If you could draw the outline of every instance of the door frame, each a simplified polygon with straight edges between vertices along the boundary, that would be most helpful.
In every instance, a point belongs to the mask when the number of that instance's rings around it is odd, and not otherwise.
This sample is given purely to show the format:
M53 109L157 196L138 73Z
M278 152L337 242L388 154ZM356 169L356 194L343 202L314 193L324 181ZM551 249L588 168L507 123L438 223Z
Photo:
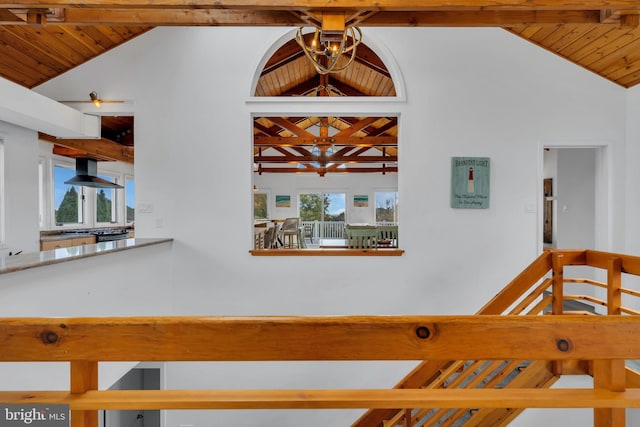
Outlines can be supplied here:
M612 251L612 227L611 223L612 213L612 196L611 185L612 179L611 175L612 171L611 163L613 158L611 144L605 142L567 141L560 142L539 142L538 147L537 214L537 252L541 253L544 249L543 237L544 215L544 148L551 148L591 148L596 149L595 158L596 162L594 173L595 208L594 213L595 222L594 239L596 249L606 251ZM554 206L554 223L557 217L557 206Z

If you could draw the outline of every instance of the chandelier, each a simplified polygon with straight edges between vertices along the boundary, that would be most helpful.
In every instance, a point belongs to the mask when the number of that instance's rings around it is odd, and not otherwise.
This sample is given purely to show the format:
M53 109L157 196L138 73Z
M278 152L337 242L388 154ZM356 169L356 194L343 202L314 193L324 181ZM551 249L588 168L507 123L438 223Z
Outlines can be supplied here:
M296 34L296 40L302 49L305 55L312 63L314 67L319 74L325 74L338 72L344 70L355 60L356 48L360 43L362 39L362 33L359 27L355 26L346 27L343 14L324 14L322 21L322 28L316 28L312 38L310 44L306 43L303 32L304 27L300 27ZM348 55L348 60L344 63L338 66L338 62L342 57Z

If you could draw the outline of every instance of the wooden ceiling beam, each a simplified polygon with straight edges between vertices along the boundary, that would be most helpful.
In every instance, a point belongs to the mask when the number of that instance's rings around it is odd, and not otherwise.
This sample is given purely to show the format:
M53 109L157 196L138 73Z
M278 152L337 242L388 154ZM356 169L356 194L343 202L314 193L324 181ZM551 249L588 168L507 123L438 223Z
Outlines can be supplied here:
M398 168L394 166L392 167L354 167L334 168L336 169L329 168L315 167L307 165L308 167L302 168L297 168L291 167L287 168L269 167L259 169L261 173L316 173L323 175L328 172L345 173L398 173Z
M371 136L363 137L341 136L331 136L326 142L334 145L341 146L375 147L378 146L397 146L397 138L393 136ZM314 135L302 137L269 137L258 135L254 135L254 145L259 146L280 146L284 147L297 146L312 146L319 143L321 138Z
M544 26L562 24L585 24L592 25L600 23L600 10L562 10L558 11L550 10L495 11L484 10L480 11L463 11L393 11L381 12L371 17L361 24L362 27L371 26L382 26L395 27L399 26L412 27L500 27L525 24L526 25Z
M307 22L289 11L280 10L222 9L207 8L199 9L108 8L96 8L90 9L70 8L66 10L64 20L48 22L49 25L106 25L121 26L136 25L171 26L178 25L201 26L309 26ZM539 26L563 24L601 24L606 23L617 24L620 10L606 9L579 10L499 10L411 11L380 11L365 18L357 24L362 27L373 26L402 27L496 27L519 25L534 25ZM5 25L28 25L26 21L15 17L9 10L1 9L0 20ZM610 21L601 21L602 13L608 13L617 18Z
M348 128L339 132L332 137L335 138L348 137L364 129L370 125L374 123L380 119L380 117L368 117L363 119L356 123L355 123ZM357 144L351 144L354 145L359 145Z
M65 24L76 25L142 25L165 26L185 25L196 26L300 26L305 24L290 12L283 10L251 10L247 9L239 10L204 9L129 9L125 8L117 9L73 9L67 9Z
M314 135L290 121L285 118L279 117L270 117L267 119L284 129L289 131L300 137L311 138L316 138ZM283 144L275 144L278 145L285 145Z
M107 158L128 163L134 163L134 148L122 145L104 138L100 139L60 139L44 133L39 133L39 139L53 143L61 146L83 151L96 156Z
M397 156L339 156L333 155L329 158L331 163L372 163L397 162L398 160ZM317 162L318 160L317 156L310 154L302 156L289 155L285 156L254 156L254 163L284 163L307 162Z
M45 7L56 8L111 8L178 9L244 9L267 10L296 10L320 12L325 11L348 11L377 10L381 11L396 10L402 11L413 10L417 11L424 10L584 10L609 9L636 9L640 8L637 0L578 0L571 2L562 2L555 0L502 0L498 2L494 0L458 0L454 2L442 0L387 0L374 3L376 7L363 7L363 0L341 0L330 2L323 0L165 0L161 2L150 0L47 0L43 1L25 0L13 0L2 5L6 8L41 8Z
M23 24L25 23L25 21L21 19L13 13L10 11L6 9L0 9L0 25Z

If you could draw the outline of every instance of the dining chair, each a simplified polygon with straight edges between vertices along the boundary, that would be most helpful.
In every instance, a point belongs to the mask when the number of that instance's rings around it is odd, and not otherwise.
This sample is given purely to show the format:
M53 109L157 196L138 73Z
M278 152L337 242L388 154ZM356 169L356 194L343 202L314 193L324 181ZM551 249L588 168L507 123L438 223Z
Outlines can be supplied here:
M304 229L304 239L309 238L311 243L313 243L314 232L315 228L315 223L308 223L303 225Z
M378 247L392 247L396 248L400 246L398 246L398 225L383 225L377 227L378 233Z
M271 249L274 238L275 230L276 232L275 227L269 226L266 230L264 234L264 248L267 249Z
M351 228L347 226L346 228L347 240L347 244L348 248L363 249L377 248L377 239L378 233L376 227L365 227Z
M283 247L291 248L300 246L299 241L299 227L300 219L296 217L294 218L286 218L282 225L280 232L282 241ZM295 239L295 247L294 244L294 237Z

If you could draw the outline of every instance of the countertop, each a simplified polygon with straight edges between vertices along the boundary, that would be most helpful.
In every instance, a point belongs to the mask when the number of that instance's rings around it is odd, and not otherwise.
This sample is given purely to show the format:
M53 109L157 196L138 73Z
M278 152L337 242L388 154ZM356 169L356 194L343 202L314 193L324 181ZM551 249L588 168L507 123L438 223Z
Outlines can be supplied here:
M164 243L172 242L173 238L131 238L84 245L30 253L22 253L18 255L10 256L0 257L0 274L4 274L42 266L54 264L126 250Z

